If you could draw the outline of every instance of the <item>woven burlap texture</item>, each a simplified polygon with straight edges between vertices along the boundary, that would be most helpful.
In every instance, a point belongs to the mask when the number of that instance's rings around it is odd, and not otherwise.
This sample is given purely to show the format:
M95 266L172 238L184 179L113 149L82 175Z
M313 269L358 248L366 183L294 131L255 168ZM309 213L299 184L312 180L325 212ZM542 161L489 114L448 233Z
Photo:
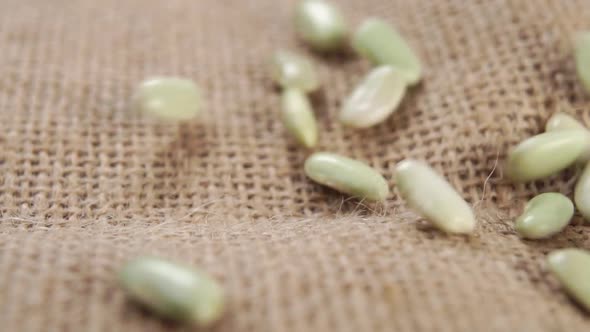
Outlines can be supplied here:
M526 137L541 132L547 118L556 111L568 112L590 126L590 99L576 79L570 41L576 31L590 27L590 6L587 0L350 0L337 2L354 28L367 16L378 16L395 25L419 54L425 66L424 82L410 92L400 109L384 123L368 130L348 130L335 121L343 99L372 66L353 54L317 56L297 40L291 23L294 1L258 0L51 0L1 0L0 11L0 331L177 331L183 328L160 320L132 306L116 282L116 272L126 260L142 254L153 254L203 268L220 280L228 292L227 314L212 331L484 331L582 331L590 329L590 318L567 298L544 266L545 255L552 249L566 247L590 248L589 231L579 218L563 233L548 241L521 241L513 231L513 220L530 197L539 192L557 191L570 195L578 171L572 170L544 181L513 186L503 178L502 165L510 148ZM324 85L312 99L321 126L320 148L368 162L388 178L393 193L384 205L366 205L310 182L301 171L307 153L293 142L278 119L280 95L268 76L268 57L279 48L296 50L313 58ZM396 192L392 175L396 163L408 157L426 160L449 179L476 208L479 224L473 237L447 236L431 228L406 208ZM200 120L180 125L159 122L128 110L130 97L139 81L153 75L181 75L197 81L207 100Z

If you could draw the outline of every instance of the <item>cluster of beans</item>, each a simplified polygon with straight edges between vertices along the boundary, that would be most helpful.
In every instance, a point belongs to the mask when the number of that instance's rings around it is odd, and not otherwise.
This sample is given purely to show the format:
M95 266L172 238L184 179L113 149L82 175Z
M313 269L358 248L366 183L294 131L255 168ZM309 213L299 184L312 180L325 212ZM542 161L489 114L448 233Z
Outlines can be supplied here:
M383 122L398 108L408 88L419 83L422 77L422 66L417 56L400 34L385 21L375 18L366 19L353 33L349 33L345 20L337 8L327 2L319 0L301 1L295 12L295 27L301 39L320 55L330 52L341 52L350 45L361 56L369 60L374 66L354 89L344 102L338 118L343 126L355 128L367 128ZM470 233L475 229L476 221L471 208L449 183L424 162L413 160L405 160L398 164L395 177L399 191L410 205L438 228L449 233ZM299 143L308 148L313 148L318 140L318 130L311 103L306 94L319 88L320 84L310 60L292 52L281 50L273 57L271 74L274 80L282 89L282 117L286 128ZM359 161L328 152L315 152L308 157L304 165L304 171L309 178L318 183L363 200L383 202L389 194L389 187L384 177L374 169Z
M374 67L345 100L339 115L342 125L355 128L371 127L384 121L397 109L408 88L419 83L422 77L422 65L409 45L391 25L377 18L366 19L353 33L349 32L345 19L338 9L324 0L303 0L297 5L294 22L298 36L319 54L341 51L351 45L357 53L373 63ZM134 299L162 316L202 326L210 325L222 317L224 298L222 288L203 272L155 258L143 257L131 261L121 271L121 282ZM575 189L575 205L584 217L590 220L590 131L575 119L559 112L548 121L545 133L533 137L521 143L509 155L505 171L514 182L531 181L549 176L574 164L588 164ZM472 208L448 182L424 162L410 159L398 163L395 172L395 181L400 194L412 208L442 232L454 234L468 234L474 231L477 223ZM281 118L287 130L299 144L308 149L314 148L320 139L318 126L308 94L318 89L321 85L310 60L299 54L283 50L274 55L271 65L271 77L281 88ZM389 184L379 172L362 162L328 152L315 152L308 157L303 168L308 177L318 183L363 200L384 201L389 194ZM140 111L171 120L187 120L199 115L200 95L197 86L190 80L172 77L159 77L142 82L134 97L134 105ZM563 230L574 216L574 202L560 193L544 193L531 200L515 223L515 231L525 239L545 239ZM561 249L548 255L548 265L570 295L590 310L590 253L579 249ZM576 64L581 81L590 91L590 33L580 35L576 43Z

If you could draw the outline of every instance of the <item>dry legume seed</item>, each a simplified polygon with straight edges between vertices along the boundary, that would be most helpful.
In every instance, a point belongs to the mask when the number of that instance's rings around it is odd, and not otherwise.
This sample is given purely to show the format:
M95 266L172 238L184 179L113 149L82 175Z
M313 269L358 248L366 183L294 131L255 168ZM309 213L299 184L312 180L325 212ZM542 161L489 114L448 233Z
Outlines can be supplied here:
M306 175L317 183L327 186L338 191L352 195L359 198L375 201L384 201L389 193L389 189L387 181L376 170L365 164L359 161L331 153L321 152L312 154L306 161L304 168Z
M160 259L148 257L142 257L131 261L124 266L120 274L120 282L134 300L163 317L181 322L190 323L200 326L206 326L210 325L219 319L223 312L224 299L223 292L219 284L204 273Z
M295 16L295 27L300 37L314 49L318 51L333 51L341 49L346 45L346 40L347 32L346 23L341 13L335 6L328 2L321 0L303 0L297 5Z
M562 231L569 223L574 213L574 208L573 204L569 198L559 193L544 193L535 197L527 203L523 213L516 221L515 229L522 237L530 239L542 239L550 237Z
M313 113L312 108L306 95L301 91L293 89L288 89L283 92L282 99L282 117L285 125L289 131L297 140L300 143L306 147L311 148L316 145L318 138L318 130L315 117Z
M361 128L373 126L385 120L390 114L394 112L399 105L405 94L406 88L406 82L398 70L390 66L381 66L372 70L356 88L352 94L344 104L340 116L340 121L344 124L352 127Z
M546 126L546 131L571 130L573 129L588 130L584 125L571 116L564 113L556 113L547 121ZM590 144L588 148L578 159L578 162L584 163L590 160ZM588 139L590 142L590 131L588 131Z
M548 131L566 130L577 129L588 129L584 125L570 115L563 113L556 113L550 117L546 124L545 130Z
M304 92L310 92L316 90L319 86L319 81L314 68L310 60L300 55L286 51L277 51L273 57L271 71L272 78L283 88L291 88L298 89Z
M410 206L441 230L450 233L471 233L475 229L476 223L475 217L471 208L467 203L447 181L424 162L409 159L401 162L397 165L395 177L397 186L401 195L407 202Z
M589 147L588 132L584 130L566 130L562 131L554 131L545 133L529 138L518 145L509 155L506 168L507 174L512 180L520 182L529 181L544 178L560 171L566 168L575 162Z
M414 85L420 81L422 74L421 64L418 58L409 45L394 28L387 23L378 19L373 18L365 20L353 36L353 47L362 55L366 57L375 64L380 65L390 65L395 67L403 73L409 85Z
M577 208L584 217L586 221L590 221L590 161L586 166L576 185L575 189L574 200Z
M586 89L590 92L590 31L580 33L576 36L575 45L575 57L577 73L580 80Z
M144 81L138 88L133 98L134 105L139 111L158 116L164 119L175 120L188 120L198 115L201 105L201 100L199 91L195 83L187 79L171 77L164 77L160 78L155 78Z
M590 252L584 250L572 248L557 250L550 253L547 260L549 269L556 277L560 282L568 294L586 309L590 311Z

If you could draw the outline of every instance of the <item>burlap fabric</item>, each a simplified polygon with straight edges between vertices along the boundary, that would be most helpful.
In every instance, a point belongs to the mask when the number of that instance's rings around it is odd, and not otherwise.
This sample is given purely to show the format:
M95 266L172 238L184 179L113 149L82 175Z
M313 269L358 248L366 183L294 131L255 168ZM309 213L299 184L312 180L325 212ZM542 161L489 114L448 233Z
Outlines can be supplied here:
M576 170L533 184L512 186L503 179L501 166L511 145L541 130L548 116L559 109L590 123L590 98L576 81L570 42L574 31L590 27L590 4L585 0L351 0L338 2L354 26L367 16L379 16L395 24L424 60L426 75L423 84L413 90L397 113L382 125L361 131L346 130L335 122L341 101L371 66L353 55L316 57L296 40L290 20L293 1L255 0L118 0L88 1L1 0L0 15L0 331L174 331L182 328L153 318L128 303L114 276L123 262L139 254L153 254L202 267L221 280L228 292L227 314L213 331L585 331L590 329L590 318L568 300L542 265L548 250L564 247L590 248L590 232L578 217L574 226L550 241L521 241L512 230L513 219L528 198L541 191L559 191L571 195ZM424 159L446 175L476 207L480 223L474 237L446 236L428 227L393 194L384 205L365 205L309 182L301 171L306 152L292 142L278 119L279 95L267 74L267 58L278 48L294 49L313 56L325 87L313 100L322 127L320 148L366 161L386 175L395 191L392 173L397 162L407 157ZM136 84L145 77L166 74L192 77L204 90L207 101L201 120L180 126L162 123L128 111L129 98Z

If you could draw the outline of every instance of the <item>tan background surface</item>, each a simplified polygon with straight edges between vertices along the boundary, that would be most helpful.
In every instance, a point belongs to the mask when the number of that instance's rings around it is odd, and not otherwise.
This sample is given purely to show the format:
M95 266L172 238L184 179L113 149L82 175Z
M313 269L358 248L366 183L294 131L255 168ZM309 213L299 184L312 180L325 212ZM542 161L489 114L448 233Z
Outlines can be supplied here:
M551 241L521 242L512 230L512 218L534 193L555 190L571 195L575 170L542 182L514 187L504 182L500 166L483 185L498 159L501 166L509 148L522 139L540 131L550 114L561 109L590 124L590 97L582 91L574 72L570 41L574 31L590 27L590 4L585 0L394 0L338 1L354 27L364 16L377 15L395 24L421 56L426 68L425 83L411 92L398 112L382 125L363 131L345 130L334 121L342 99L371 66L355 56L314 57L325 88L313 100L322 128L320 149L344 154L371 163L391 181L395 163L407 157L424 159L446 175L477 208L480 224L472 238L445 236L431 229L405 208L395 193L384 206L366 206L309 182L301 172L306 153L288 138L278 118L279 95L267 75L266 61L276 48L290 48L312 55L296 39L290 23L293 1L187 0L121 0L88 1L1 0L0 15L0 331L160 331L181 329L144 314L128 303L114 276L124 260L146 252L203 267L221 280L228 291L228 313L214 331L581 331L590 329L590 319L564 296L556 283L543 269L544 256L550 249L570 246L590 248L589 229L579 221ZM128 111L129 97L141 78L161 74L188 76L199 83L208 101L201 121L181 126L162 124Z

